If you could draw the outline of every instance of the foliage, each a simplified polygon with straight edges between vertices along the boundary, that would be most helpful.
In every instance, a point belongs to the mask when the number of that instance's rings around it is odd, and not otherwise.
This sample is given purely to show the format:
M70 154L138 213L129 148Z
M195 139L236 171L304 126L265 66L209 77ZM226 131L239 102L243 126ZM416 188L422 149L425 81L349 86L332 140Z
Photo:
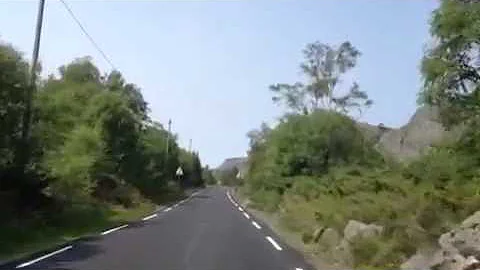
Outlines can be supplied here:
M217 182L213 174L212 168L211 170L207 164L202 170L202 179L204 179L205 184L208 185L213 185L217 184Z
M351 119L345 116L351 101L358 97L363 101L367 100L366 95L353 95L351 99L334 98L334 94L338 80L345 72L354 67L359 53L348 42L336 49L317 43L308 45L302 70L309 77L308 84L296 83L292 85L280 84L270 87L275 93L274 102L282 101L294 112L283 117L278 125L273 128L264 125L258 130L250 132L249 168L245 187L254 207L268 211L277 211L283 226L301 235L303 240L311 245L322 245L314 241L313 234L320 228L332 227L341 233L350 219L382 225L385 229L383 234L377 237L356 239L350 243L355 267L370 268L395 268L415 252L417 248L436 244L440 235L450 230L457 224L480 208L480 117L479 70L480 4L475 1L463 1L443 0L439 8L433 14L430 28L436 42L426 53L422 63L422 72L425 84L420 94L420 102L440 107L442 122L460 135L441 144L433 146L419 158L408 164L392 164L378 154L364 137ZM346 55L339 60L343 45ZM353 108L363 104L354 103Z
M422 61L422 71L425 86L420 95L420 102L436 105L441 109L443 122L449 126L480 116L480 90L479 86L480 78L479 70L480 66L479 50L480 38L480 4L476 1L465 2L450 0L443 0L441 5L433 14L430 31L434 39L433 44Z
M236 166L233 169L216 172L216 178L223 184L221 185L232 186L236 186L240 185L241 181L241 180L237 178L238 173L239 171Z
M301 175L310 176L318 176L327 173L331 167L346 164L360 164L371 166L381 163L381 157L364 138L351 119L341 114L329 111L317 111L309 115L291 115L287 117L274 129L269 132L263 144L256 145L250 152L248 185L254 190L264 189L269 190L275 189L281 193L292 185L292 177Z
M277 103L281 102L294 112L307 114L315 111L321 108L328 109L334 109L344 113L354 109L361 111L362 108L370 106L373 102L368 99L368 95L359 89L359 85L354 82L346 94L338 95L338 88L342 76L344 75L355 66L360 53L350 42L344 42L335 48L329 45L318 42L307 44L303 52L305 60L300 66L303 74L306 76L307 83L297 82L293 84L287 84L283 83L271 85L270 90L275 94L272 100Z
M45 165L48 169L48 174L53 180L50 187L50 191L52 195L64 201L72 200L77 201L87 199L96 183L92 177L95 169L95 165L102 159L103 151L103 144L99 132L88 127L84 126L77 126L66 137L65 143L57 149L47 152L44 161Z
M48 230L53 225L61 230L71 226L76 229L80 226L91 229L96 218L86 218L80 222L77 213L103 212L95 217L101 221L113 208L128 208L132 211L147 204L145 197L159 203L179 196L183 189L169 183L174 179L176 170L181 164L189 179L183 183L182 188L203 185L202 166L198 153L190 153L179 147L174 134L170 134L159 124L151 120L148 115L148 107L138 87L126 81L118 70L103 75L89 57L82 57L60 67L58 76L52 75L38 83L38 90L34 94L34 111L33 132L27 153L21 142L21 125L24 113L25 92L28 88L28 75L29 66L20 53L8 44L0 43L0 123L3 127L0 131L0 202L2 213L1 227L7 230L18 227L18 231L41 226ZM19 161L20 154L29 155L27 167ZM23 241L18 236L12 235L12 239Z
M0 73L2 77L0 81L0 126L2 127L0 131L0 171L4 171L7 167L12 166L15 160L15 154L19 145L21 137L21 124L25 106L23 93L28 86L28 64L23 58L22 54L17 51L11 46L0 42Z

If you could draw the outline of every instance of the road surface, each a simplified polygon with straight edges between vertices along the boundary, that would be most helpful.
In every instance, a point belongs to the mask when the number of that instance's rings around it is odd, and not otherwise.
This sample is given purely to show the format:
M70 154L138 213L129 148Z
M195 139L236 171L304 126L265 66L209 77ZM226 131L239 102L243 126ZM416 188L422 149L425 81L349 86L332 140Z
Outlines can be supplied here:
M146 217L140 222L106 230L97 237L77 242L17 263L12 268L25 269L115 270L254 270L309 270L313 269L304 261L302 256L290 248L266 226L258 221L238 205L225 188L215 187L201 190L184 201Z

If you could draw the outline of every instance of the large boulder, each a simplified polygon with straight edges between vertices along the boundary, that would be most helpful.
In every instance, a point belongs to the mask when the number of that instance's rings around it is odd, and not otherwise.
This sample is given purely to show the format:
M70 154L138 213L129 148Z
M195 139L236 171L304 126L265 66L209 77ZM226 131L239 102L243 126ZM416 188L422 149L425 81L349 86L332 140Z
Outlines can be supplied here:
M466 257L471 256L475 256L476 258L480 258L480 211L478 211L463 221L461 225L457 228L440 236L438 242L441 248L449 251L456 252Z
M388 156L401 161L407 161L415 158L419 156L429 148L444 139L448 133L444 127L440 121L438 108L429 106L424 106L418 108L406 124L398 128L394 128L386 127L382 124L378 125L373 125L366 123L358 123L358 126L368 140L372 142L379 151Z
M480 263L477 258L480 258L480 210L463 221L459 227L446 233L441 235L438 241L440 248L434 252L418 252L408 260L402 264L401 268L411 270L429 269L436 270L480 270Z
M401 269L410 270L428 270L426 269L435 270L476 270L480 269L480 263L475 257L471 256L466 258L458 253L448 251L444 250L438 250L433 253L429 251L418 252L407 261L401 265Z
M436 250L424 250L420 251L417 251L417 253L411 257L405 262L401 265L401 269L410 270L421 270L430 269L432 266L437 265L443 262L445 255L443 251L439 250L435 251Z
M451 231L440 236L438 242L442 249L458 253L464 256L474 256L480 259L480 231L476 229L470 228L460 228Z
M346 241L351 242L357 237L372 237L381 235L383 231L383 227L378 225L372 224L367 224L354 220L350 220L346 226L344 230L344 238Z
M349 267L353 266L354 262L354 257L352 252L351 249L350 243L344 239L342 239L337 247L336 246L333 253L332 251L333 259L336 264L344 266Z
M480 224L480 211L478 211L476 212L463 221L460 227L463 228L477 228Z

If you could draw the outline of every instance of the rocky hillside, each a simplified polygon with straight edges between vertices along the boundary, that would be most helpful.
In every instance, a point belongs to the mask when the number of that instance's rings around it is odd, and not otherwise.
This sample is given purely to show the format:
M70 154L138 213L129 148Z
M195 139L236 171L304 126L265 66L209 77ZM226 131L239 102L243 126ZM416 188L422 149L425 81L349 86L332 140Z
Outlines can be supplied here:
M378 150L387 155L401 161L405 161L419 156L424 150L438 142L446 135L445 129L439 121L437 108L429 107L420 107L417 110L405 125L399 128L390 128L381 124L377 126L366 123L358 123L359 127L363 130L368 138L374 141ZM248 157L235 157L225 159L221 165L214 170L220 172L230 171L236 168L241 174L245 173Z
M438 245L436 249L424 250L420 250L400 267L403 269L408 270L434 269L443 270L467 270L480 269L480 261L476 258L480 257L480 232L479 228L480 222L480 210L463 221L460 226L440 236L438 240Z
M401 161L408 160L419 156L424 150L438 142L445 136L446 132L444 128L438 120L438 110L432 107L420 107L410 119L407 124L399 128L389 128L382 125L376 126L365 123L359 123L360 128L365 131L366 135L375 142L376 146L380 151Z
M225 159L223 163L214 170L217 172L224 172L231 171L235 168L237 170L242 174L245 172L248 158L246 157L233 157L235 158L231 158Z

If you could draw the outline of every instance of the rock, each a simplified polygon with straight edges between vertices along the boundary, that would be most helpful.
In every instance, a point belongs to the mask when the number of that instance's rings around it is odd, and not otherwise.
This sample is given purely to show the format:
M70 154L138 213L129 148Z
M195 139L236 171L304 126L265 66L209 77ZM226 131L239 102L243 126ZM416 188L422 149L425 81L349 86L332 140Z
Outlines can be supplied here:
M353 266L354 262L354 258L351 249L349 242L344 239L340 241L340 243L335 249L332 253L334 261L343 266L349 267Z
M319 239L318 243L328 249L330 249L334 248L340 244L341 238L340 234L334 229L330 228L328 228L324 230Z
M475 262L471 258L467 260L461 255L457 253L446 250L438 250L434 251L430 250L428 251L418 252L401 265L401 269L410 270L424 270L428 269L435 270L466 270L462 269L469 265Z
M416 111L407 124L397 129L394 128L385 130L381 135L376 146L380 151L401 161L407 161L415 158L419 156L427 149L434 144L439 142L446 136L447 132L439 120L439 114L438 109L434 107L425 106L417 109Z
M467 258L463 267L463 270L476 270L480 269L480 261L478 261L475 257L471 256Z
M421 252L417 251L417 253L411 257L399 267L402 269L409 270L421 270L428 269L432 266L438 264L442 262L444 258L442 252L429 251L425 251Z
M316 228L313 233L312 235L313 237L313 242L317 243L318 242L320 238L323 234L325 230L325 228L323 227L319 227L321 228Z
M476 229L468 228L459 228L446 233L441 235L438 241L439 244L442 249L454 252L457 252L466 257L471 256L480 257L480 231Z
M350 220L344 230L344 239L347 241L351 242L354 238L358 236L363 237L367 237L380 236L383 231L383 227L378 225L372 224L367 224L354 220Z
M476 229L480 224L480 211L477 211L462 222L461 227L462 228L467 228Z
M462 255L458 254L454 254L453 256L445 257L443 261L430 267L430 269L435 270L462 270L465 266L466 260Z
M446 270L480 270L480 261L476 259L480 257L480 210L463 221L459 227L439 236L438 243L441 248L434 253L417 253L400 266L403 269L413 270L417 269Z

